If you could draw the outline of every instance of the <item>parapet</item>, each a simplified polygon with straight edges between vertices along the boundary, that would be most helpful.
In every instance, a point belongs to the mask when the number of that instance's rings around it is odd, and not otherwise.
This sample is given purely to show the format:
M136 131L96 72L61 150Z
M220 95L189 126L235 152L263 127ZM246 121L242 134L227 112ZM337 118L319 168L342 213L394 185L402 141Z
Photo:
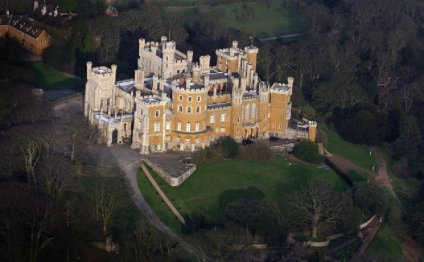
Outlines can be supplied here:
M101 80L110 79L114 84L116 77L117 67L118 66L113 64L110 68L106 67L107 66L92 67L92 62L90 61L86 63L87 67L87 79L92 79Z
M315 121L309 121L308 123L308 127L311 128L316 128L317 126L317 122Z

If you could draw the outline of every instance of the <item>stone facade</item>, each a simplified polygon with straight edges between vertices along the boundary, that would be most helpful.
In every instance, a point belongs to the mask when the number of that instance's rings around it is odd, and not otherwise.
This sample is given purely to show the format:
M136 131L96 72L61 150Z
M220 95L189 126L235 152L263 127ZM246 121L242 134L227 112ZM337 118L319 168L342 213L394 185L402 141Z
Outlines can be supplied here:
M177 50L175 42L162 37L160 42L147 42L143 39L139 40L139 51L138 68L135 72L134 79L116 81L116 64L109 67L93 67L91 62L87 62L87 79L84 111L91 124L98 126L101 136L108 146L117 143L122 143L126 140L131 143L132 148L137 148L143 154L168 150L194 151L208 146L214 141L223 136L230 136L239 141L248 138L266 138L273 136L284 138L308 138L314 141L316 134L316 122L311 121L302 125L297 124L297 128L290 125L291 113L291 98L294 81L290 76L287 83L275 83L271 85L260 80L256 70L258 48L251 46L240 49L236 40L230 48L216 50L217 66L210 66L210 56L201 56L198 63L192 62L193 54L190 50L185 54Z

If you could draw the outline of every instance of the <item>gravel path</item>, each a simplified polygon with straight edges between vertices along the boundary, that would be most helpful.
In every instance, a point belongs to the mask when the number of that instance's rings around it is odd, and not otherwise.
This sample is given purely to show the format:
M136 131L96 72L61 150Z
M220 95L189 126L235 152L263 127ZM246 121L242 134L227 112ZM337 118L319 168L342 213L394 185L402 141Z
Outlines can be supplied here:
M199 252L192 246L167 227L153 211L143 197L139 189L137 181L137 171L140 167L141 159L141 155L136 151L129 148L128 146L120 145L108 148L103 145L93 145L88 152L90 160L90 165L99 167L103 166L114 167L118 167L122 172L130 190L132 199L141 213L145 215L146 219L155 226L158 230L167 235L181 246L189 253L196 257L199 257ZM79 118L83 117L83 95L76 95L59 101L54 105L55 123L59 131L66 132L68 128L67 123L74 118Z
M115 146L110 148L106 148L110 155L110 160L116 162L120 168L123 172L126 180L131 191L132 198L134 202L138 208L155 227L160 231L168 235L182 246L188 252L193 255L197 255L198 251L194 249L195 248L182 239L165 225L160 219L153 211L143 197L139 189L137 181L137 171L140 167L141 161L141 157L139 153L123 145L124 146Z

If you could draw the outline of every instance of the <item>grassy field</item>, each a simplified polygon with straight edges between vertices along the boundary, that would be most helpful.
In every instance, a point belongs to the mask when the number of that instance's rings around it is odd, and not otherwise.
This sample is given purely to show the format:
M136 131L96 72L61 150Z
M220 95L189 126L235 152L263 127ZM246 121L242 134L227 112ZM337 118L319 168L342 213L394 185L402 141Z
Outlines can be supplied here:
M48 67L41 63L32 63L31 66L33 70L34 76L36 81L35 85L39 88L50 90L61 89L70 89L74 88L76 84L84 83L82 79L78 78L71 77L64 74Z
M377 235L371 244L368 252L378 251L382 252L394 260L390 260L395 262L397 258L399 261L403 261L402 257L404 257L402 249L401 243L396 237L389 226L386 224L381 227L381 228Z
M323 124L318 127L326 133L328 141L327 150L331 153L339 155L368 170L372 170L372 166L375 166L377 169L377 165L374 158L369 155L369 147L364 145L360 145L351 143L342 139L339 134L329 128Z
M208 220L220 223L224 221L224 211L221 203L231 201L235 196L249 198L252 193L264 196L277 204L283 213L287 212L285 200L288 194L307 184L311 180L316 179L329 181L338 190L344 190L348 187L334 172L304 165L278 156L273 160L267 161L225 160L210 164L199 165L195 173L179 187L171 187L154 173L155 179L176 207L182 214L203 214ZM167 224L174 229L179 229L178 222L151 186L144 174L140 171L138 178L139 185L142 193L152 208L161 218Z
M211 6L199 6L198 8L211 11L222 14L220 17L232 32L238 30L242 30L257 37L262 37L279 35L287 33L292 33L301 31L303 28L303 24L302 15L297 11L291 8L286 8L281 2L277 1L272 2L270 10L265 3L259 1L257 2L244 3L244 9L242 4L238 2L234 3L224 3ZM183 13L187 19L187 23L191 21L190 19L195 11L194 6L166 7L165 3L163 4L168 12L178 12ZM167 2L165 1L155 1L157 2ZM245 14L249 11L249 15Z

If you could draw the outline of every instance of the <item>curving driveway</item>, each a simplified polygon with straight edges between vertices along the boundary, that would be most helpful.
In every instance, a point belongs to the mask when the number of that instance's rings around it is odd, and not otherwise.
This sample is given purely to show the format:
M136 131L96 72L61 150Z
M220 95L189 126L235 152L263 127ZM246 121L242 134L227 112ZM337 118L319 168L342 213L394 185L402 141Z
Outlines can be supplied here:
M94 145L89 148L88 155L90 164L97 167L105 166L114 167L118 167L123 173L125 179L131 192L132 199L137 207L154 226L163 233L167 234L170 238L174 240L189 253L199 258L199 252L191 245L182 239L165 225L153 211L143 197L139 189L137 182L137 171L140 167L141 159L141 155L127 146L121 145L108 148L103 145ZM55 127L59 133L64 134L69 128L68 123L74 119L83 117L83 95L74 95L57 102L54 104ZM63 141L65 149L67 141Z

